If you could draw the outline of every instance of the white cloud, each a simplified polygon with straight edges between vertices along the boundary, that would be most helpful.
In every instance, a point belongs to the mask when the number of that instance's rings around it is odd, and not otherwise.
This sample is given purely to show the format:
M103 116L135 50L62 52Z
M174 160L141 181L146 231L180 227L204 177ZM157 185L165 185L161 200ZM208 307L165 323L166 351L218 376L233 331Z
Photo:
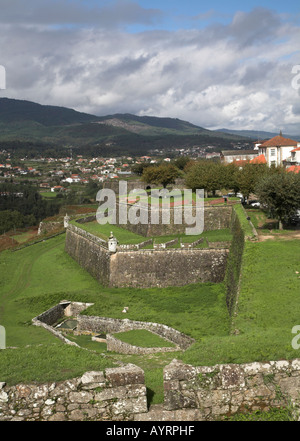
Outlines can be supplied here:
M237 13L230 25L211 26L200 30L183 30L175 32L155 31L130 34L121 29L108 30L103 27L79 28L52 28L35 25L28 26L21 22L21 17L11 14L19 24L11 25L8 20L0 31L0 64L6 68L7 78L7 91L1 91L1 96L30 100L45 104L60 105L99 115L121 112L149 115L177 117L208 128L226 127L239 129L280 130L291 133L299 133L299 92L292 88L292 66L299 63L298 41L300 37L299 28L293 23L288 25L272 12L262 9L258 9L248 13ZM134 3L130 3L131 7L127 12L119 10L119 22L127 23L146 19L147 11L134 8ZM37 9L30 14L37 22L42 13ZM149 21L159 14L148 11ZM114 16L111 9L111 21ZM9 19L8 11L5 16Z

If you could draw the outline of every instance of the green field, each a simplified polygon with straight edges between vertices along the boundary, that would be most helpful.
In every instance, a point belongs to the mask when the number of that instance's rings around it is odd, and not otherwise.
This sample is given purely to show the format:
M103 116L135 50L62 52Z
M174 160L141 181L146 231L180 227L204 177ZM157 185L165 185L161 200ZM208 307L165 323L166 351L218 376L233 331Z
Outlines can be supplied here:
M75 262L64 250L65 234L14 252L6 251L0 253L0 322L6 329L6 350L0 351L0 380L12 384L35 381L42 382L66 379L81 375L87 370L100 370L108 366L113 366L118 360L135 363L144 369L147 386L152 395L150 400L154 403L163 401L162 368L175 357L194 365L212 365L222 363L238 363L255 361L299 358L299 351L292 348L292 327L299 324L300 296L300 241L278 239L261 242L246 242L244 255L238 313L233 322L228 315L225 300L225 284L196 284L180 287L141 289L103 287ZM196 342L186 351L150 356L129 356L107 353L105 345L92 342L84 336L76 342L91 351L65 345L46 330L32 325L32 318L63 300L95 303L83 313L124 319L123 306L129 307L126 319L163 323L194 338ZM228 232L210 232L217 240L228 236ZM128 231L124 231L124 240L128 240Z
M138 244L151 238L140 235L115 225L108 224L101 225L96 221L88 222L81 225L74 220L70 222L76 226L83 229L88 232L107 241L112 231L120 244ZM226 241L231 241L232 235L229 229L221 229L223 230L206 231L199 235L189 235L179 234L159 236L152 238L155 243L164 243L174 239L178 239L178 247L180 246L180 242L185 243L191 243L202 237L205 243L201 246L207 246L207 241L211 242Z

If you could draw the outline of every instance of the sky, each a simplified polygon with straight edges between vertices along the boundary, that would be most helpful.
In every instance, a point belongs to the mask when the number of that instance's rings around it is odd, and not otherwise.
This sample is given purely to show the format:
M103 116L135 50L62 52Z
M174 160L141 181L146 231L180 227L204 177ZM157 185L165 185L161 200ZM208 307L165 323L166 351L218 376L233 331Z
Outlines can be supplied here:
M6 88L0 91L0 97L28 100L43 104L63 106L100 116L118 113L178 118L209 129L261 130L292 135L300 133L300 1L253 0L243 1L152 0L0 0L0 64L6 72Z

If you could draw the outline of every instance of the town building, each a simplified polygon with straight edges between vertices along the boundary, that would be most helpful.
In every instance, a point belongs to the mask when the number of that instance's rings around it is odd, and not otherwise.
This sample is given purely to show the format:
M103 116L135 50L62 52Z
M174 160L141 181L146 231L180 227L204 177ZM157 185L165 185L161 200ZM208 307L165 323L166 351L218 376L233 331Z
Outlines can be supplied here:
M296 141L282 136L282 132L280 130L280 134L266 141L259 145L259 155L264 155L264 156L269 167L272 166L276 166L285 165L287 160L291 157L291 152L300 147L300 143Z
M250 161L259 155L257 150L225 150L221 152L221 154L220 158L223 163L226 164L239 161Z

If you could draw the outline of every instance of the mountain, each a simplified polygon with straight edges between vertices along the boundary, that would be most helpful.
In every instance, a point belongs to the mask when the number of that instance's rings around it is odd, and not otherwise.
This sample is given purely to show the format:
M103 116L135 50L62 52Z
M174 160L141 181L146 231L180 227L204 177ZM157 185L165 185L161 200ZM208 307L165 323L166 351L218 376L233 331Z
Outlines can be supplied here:
M85 152L89 149L100 154L113 154L128 153L145 154L150 150L158 150L182 148L197 146L204 147L210 145L216 150L232 148L232 142L247 141L247 138L238 135L209 130L176 118L160 118L152 116L138 116L130 114L116 114L104 116L99 116L78 112L72 109L55 106L43 105L28 101L5 98L0 98L0 147L9 144L19 148L25 143L38 145L42 148L46 146L63 148L72 146Z
M265 140L270 139L278 135L279 133L268 132L264 131L244 130L232 130L223 128L217 130L218 132L235 135L250 138L254 140ZM293 135L283 134L284 137L296 140L296 141L300 141L300 135Z
M43 105L24 100L18 100L6 98L0 98L0 122L7 123L24 122L32 121L47 126L60 126L70 124L86 123L98 119L96 116L78 112L72 109L55 106Z

